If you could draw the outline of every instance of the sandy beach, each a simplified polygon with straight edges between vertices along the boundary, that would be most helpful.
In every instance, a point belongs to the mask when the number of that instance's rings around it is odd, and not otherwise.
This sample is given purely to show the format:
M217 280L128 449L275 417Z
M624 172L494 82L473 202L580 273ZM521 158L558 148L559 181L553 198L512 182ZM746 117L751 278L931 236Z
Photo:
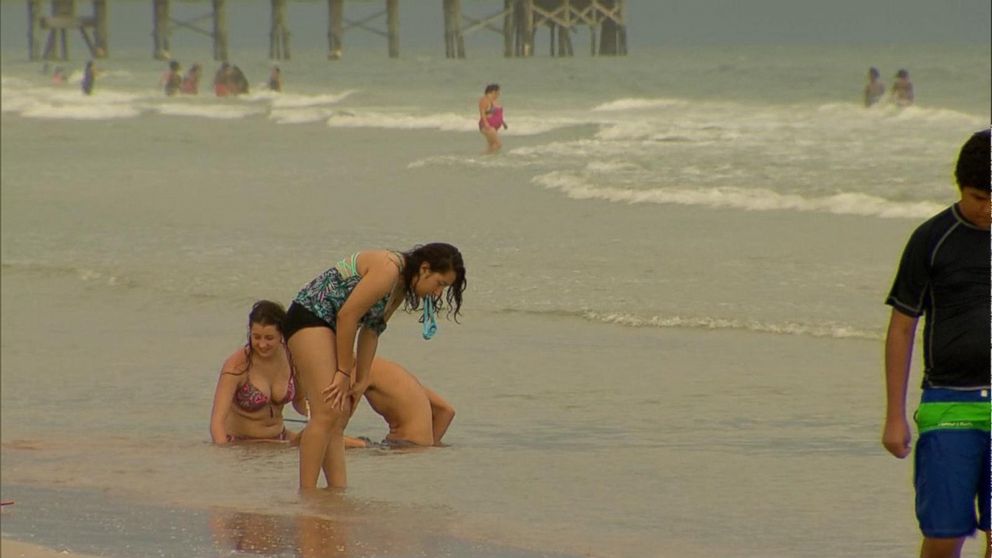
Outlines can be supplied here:
M94 555L77 553L67 549L58 550L56 549L24 542L4 537L0 541L0 553L6 558L65 558L69 557L82 558L96 558Z

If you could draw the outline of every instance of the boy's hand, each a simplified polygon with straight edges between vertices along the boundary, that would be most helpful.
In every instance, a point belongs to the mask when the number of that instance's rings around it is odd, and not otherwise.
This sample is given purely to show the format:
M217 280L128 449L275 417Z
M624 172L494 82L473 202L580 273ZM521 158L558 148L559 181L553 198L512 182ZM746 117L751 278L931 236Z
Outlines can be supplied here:
M911 448L910 443L911 437L908 423L904 417L898 418L887 419L884 428L882 441L883 445L889 453L898 458L902 459L909 455Z

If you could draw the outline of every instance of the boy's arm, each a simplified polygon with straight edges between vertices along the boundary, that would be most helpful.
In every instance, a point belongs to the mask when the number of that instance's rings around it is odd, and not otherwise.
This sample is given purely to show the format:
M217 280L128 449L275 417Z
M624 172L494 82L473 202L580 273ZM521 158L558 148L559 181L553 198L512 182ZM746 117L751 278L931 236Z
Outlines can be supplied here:
M455 415L455 410L449 403L436 393L424 386L424 390L430 403L432 414L432 422L434 442L434 446L441 445L441 441L452 421Z
M882 442L887 451L898 458L905 458L910 452L910 431L906 416L906 396L915 335L918 318L903 313L893 307L886 338L885 351L886 415Z

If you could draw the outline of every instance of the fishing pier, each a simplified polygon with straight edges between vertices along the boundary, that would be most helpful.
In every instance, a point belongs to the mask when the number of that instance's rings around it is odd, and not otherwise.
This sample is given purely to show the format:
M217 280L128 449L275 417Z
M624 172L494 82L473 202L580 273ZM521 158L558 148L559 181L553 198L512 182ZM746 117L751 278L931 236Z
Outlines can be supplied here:
M493 32L503 36L503 56L524 58L536 56L539 31L547 30L549 56L569 57L574 55L573 40L585 28L589 32L590 56L621 56L627 54L626 0L479 0L472 3L473 8L489 6L489 14L471 14L464 10L462 0L327 0L327 59L334 60L343 57L346 33L362 31L379 35L385 39L388 57L400 57L400 8L417 10L438 9L443 20L443 40L446 58L466 59L466 41L479 32ZM46 0L27 0L29 60L69 60L70 36L79 32L93 59L107 58L111 52L108 35L109 0L49 0L49 10L45 9ZM182 1L183 6L206 4L210 9L197 17L181 19L174 17L170 0L151 0L152 57L162 60L170 59L174 32L182 31L204 35L212 40L214 60L226 61L228 56L227 10L236 8L237 1L218 0ZM273 60L288 60L291 55L291 34L286 4L294 0L271 0L269 57ZM89 14L79 13L80 4L89 4Z

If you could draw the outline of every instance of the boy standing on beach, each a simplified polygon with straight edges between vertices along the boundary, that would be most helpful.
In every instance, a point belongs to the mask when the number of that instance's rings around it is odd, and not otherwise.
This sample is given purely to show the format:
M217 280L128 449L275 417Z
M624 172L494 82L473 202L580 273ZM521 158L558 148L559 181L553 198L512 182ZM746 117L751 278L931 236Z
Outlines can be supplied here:
M990 134L988 129L973 135L962 148L954 171L960 191L960 201L924 223L912 234L903 254L887 304L893 307L886 337L885 360L887 410L882 445L900 460L910 454L910 431L906 416L906 393L918 317L925 316L923 338L924 370L921 402L914 416L919 433L915 456L916 514L924 537L920 558L958 558L965 540L979 528L987 533L986 557L990 557L990 396L990 236Z

